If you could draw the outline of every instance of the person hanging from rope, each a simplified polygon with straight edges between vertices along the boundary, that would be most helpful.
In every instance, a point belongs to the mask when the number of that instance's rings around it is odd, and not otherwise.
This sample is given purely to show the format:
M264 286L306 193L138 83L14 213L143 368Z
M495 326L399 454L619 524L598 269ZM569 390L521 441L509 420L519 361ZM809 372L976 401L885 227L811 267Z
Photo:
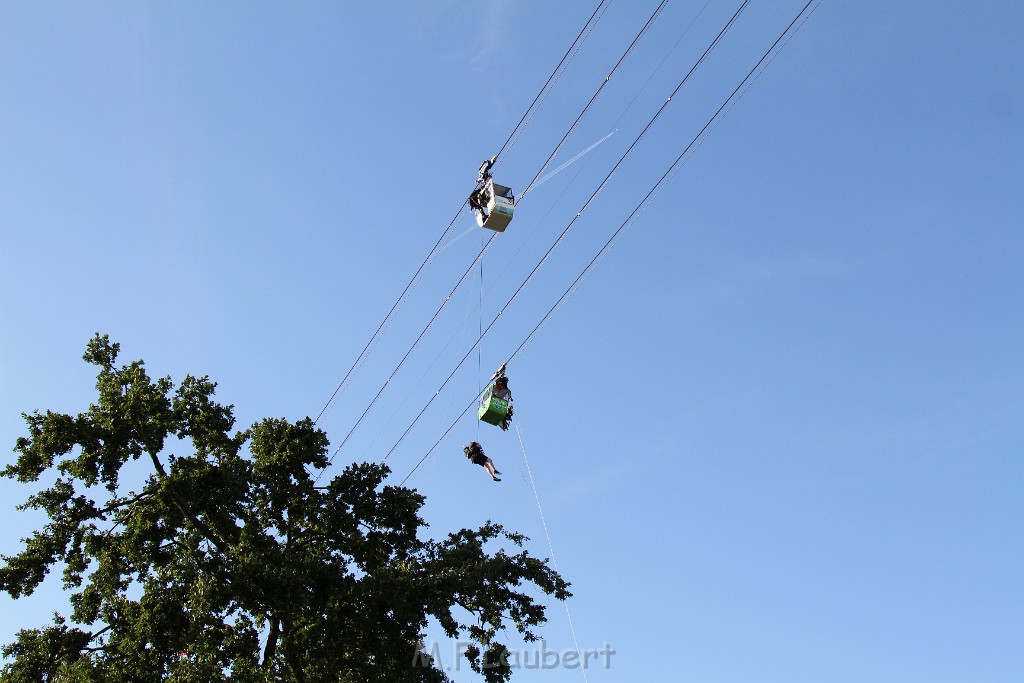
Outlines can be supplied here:
M464 447L464 452L466 456L473 464L483 466L494 482L502 480L495 475L502 474L496 468L490 457L486 456L480 443L472 440L469 445Z
M506 364L503 364L492 376L490 380L493 384L492 395L505 401L508 405L506 414L499 424L502 430L507 431L513 414L513 408L511 404L512 396L508 386L508 379L505 374Z

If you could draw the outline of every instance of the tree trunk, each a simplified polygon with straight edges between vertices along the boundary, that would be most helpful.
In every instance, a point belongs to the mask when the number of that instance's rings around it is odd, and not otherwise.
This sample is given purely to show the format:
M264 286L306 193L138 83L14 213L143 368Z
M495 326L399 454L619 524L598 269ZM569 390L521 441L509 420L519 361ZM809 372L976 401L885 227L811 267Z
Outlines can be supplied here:
M271 624L270 631L263 655L263 660L261 664L261 668L266 668L271 665L276 652L277 643L280 633L280 620L272 616L270 620Z

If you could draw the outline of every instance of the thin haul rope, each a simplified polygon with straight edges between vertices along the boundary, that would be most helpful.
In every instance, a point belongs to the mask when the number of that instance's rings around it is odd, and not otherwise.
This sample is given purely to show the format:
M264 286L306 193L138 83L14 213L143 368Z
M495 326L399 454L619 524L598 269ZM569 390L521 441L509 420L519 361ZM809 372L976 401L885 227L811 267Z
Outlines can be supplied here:
M529 481L538 509L552 561L553 568L558 572L557 560L546 519L536 486L531 467L527 456L519 419L515 424L523 458L526 465ZM582 660L582 656L579 645L573 619L567 601L562 600L565 609L577 656ZM587 682L586 666L582 667L584 679Z

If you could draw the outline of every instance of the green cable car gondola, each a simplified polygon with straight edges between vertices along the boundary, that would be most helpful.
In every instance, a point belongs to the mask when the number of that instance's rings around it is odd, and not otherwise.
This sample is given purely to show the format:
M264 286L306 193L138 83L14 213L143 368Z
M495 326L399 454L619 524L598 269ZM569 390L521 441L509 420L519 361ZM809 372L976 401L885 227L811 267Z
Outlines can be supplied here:
M491 383L484 392L480 401L478 412L478 419L487 423L494 425L500 425L509 413L509 401L499 397L494 394L495 384Z
M505 367L504 363L492 377L491 381L482 395L478 411L478 419L493 425L499 426L503 430L507 430L513 414L513 409L511 404L512 396L508 386L508 378L504 375Z

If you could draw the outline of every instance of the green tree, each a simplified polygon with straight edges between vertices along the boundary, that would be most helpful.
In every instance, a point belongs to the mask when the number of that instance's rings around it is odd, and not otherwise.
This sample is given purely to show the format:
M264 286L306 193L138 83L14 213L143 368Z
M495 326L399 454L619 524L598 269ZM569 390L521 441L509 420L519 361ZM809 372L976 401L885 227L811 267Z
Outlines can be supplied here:
M269 418L234 434L232 408L214 402L214 382L188 375L177 388L168 377L151 381L140 360L118 367L119 345L98 334L88 345L84 359L99 367L96 403L76 416L52 412L25 414L29 434L16 442L17 459L1 473L25 483L54 481L18 507L43 510L49 518L0 569L0 588L15 598L31 594L53 567L62 567L64 588L70 592L70 615L55 614L51 626L19 631L17 641L4 647L4 682L238 681L447 681L440 665L416 650L432 617L450 637L474 640L466 655L472 668L490 683L511 678L498 632L511 624L528 640L536 639L533 629L545 622L545 608L528 593L569 598L568 585L548 564L520 549L525 538L492 523L435 540L420 539L422 496L413 490L384 484L389 468L379 464L352 464L322 487L309 474L327 466L327 438L308 418L295 423ZM138 490L127 490L118 479L129 460L141 460L150 472Z

